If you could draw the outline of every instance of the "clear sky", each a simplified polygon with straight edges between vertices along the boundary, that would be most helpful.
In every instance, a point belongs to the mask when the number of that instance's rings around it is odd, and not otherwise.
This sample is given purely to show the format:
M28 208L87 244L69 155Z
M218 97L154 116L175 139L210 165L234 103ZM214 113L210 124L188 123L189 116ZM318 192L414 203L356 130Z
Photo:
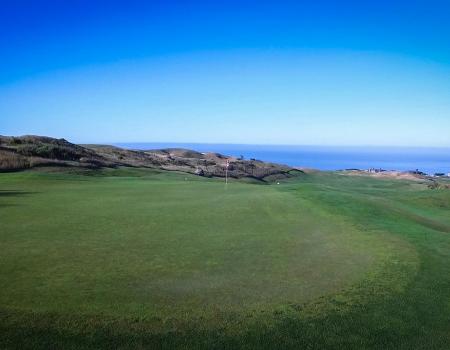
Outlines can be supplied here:
M450 0L370 1L281 1L159 1L48 1L0 0L0 135L35 134L62 137L77 143L140 142L187 142L268 144L450 146Z

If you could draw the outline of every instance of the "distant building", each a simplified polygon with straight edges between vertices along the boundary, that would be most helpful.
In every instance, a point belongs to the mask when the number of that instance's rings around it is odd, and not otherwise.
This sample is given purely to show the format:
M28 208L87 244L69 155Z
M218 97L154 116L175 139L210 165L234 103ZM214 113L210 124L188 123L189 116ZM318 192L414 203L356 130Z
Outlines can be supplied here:
M381 168L371 168L367 170L370 173L379 173L386 172L386 170Z

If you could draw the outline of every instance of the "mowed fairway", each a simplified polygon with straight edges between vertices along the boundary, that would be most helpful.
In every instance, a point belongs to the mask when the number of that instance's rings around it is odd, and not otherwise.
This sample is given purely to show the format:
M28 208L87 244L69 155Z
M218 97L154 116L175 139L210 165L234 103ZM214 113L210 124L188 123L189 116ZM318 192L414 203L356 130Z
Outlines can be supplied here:
M231 182L226 189L223 182L174 173L121 169L103 172L98 176L61 173L29 172L0 174L0 348L82 349L95 348L218 348L364 348L395 349L428 348L445 349L450 342L450 190L433 191L418 183L324 174L308 175L277 185Z

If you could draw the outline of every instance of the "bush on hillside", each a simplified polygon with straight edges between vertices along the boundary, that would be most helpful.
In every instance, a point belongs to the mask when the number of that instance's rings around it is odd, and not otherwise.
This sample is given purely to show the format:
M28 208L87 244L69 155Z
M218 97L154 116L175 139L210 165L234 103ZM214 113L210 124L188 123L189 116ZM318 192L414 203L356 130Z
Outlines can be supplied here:
M0 171L6 171L22 169L29 168L30 166L28 159L15 153L7 151L0 150Z
M28 145L19 146L17 149L17 152L25 156L33 156L52 159L66 160L70 160L75 161L80 159L84 155L68 147L50 144L44 144L32 145L28 144Z

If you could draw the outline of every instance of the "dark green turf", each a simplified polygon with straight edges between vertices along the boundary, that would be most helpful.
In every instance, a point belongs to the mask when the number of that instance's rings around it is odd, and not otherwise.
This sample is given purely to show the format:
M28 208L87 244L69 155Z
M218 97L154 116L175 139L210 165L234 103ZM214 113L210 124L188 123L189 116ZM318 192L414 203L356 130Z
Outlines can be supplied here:
M215 349L231 348L384 349L447 349L450 338L450 190L430 190L420 183L326 174L308 175L276 185L262 185L231 182L226 189L223 182L181 174L139 170L120 169L82 173L35 171L0 175L0 348L78 349L117 348L192 348Z

